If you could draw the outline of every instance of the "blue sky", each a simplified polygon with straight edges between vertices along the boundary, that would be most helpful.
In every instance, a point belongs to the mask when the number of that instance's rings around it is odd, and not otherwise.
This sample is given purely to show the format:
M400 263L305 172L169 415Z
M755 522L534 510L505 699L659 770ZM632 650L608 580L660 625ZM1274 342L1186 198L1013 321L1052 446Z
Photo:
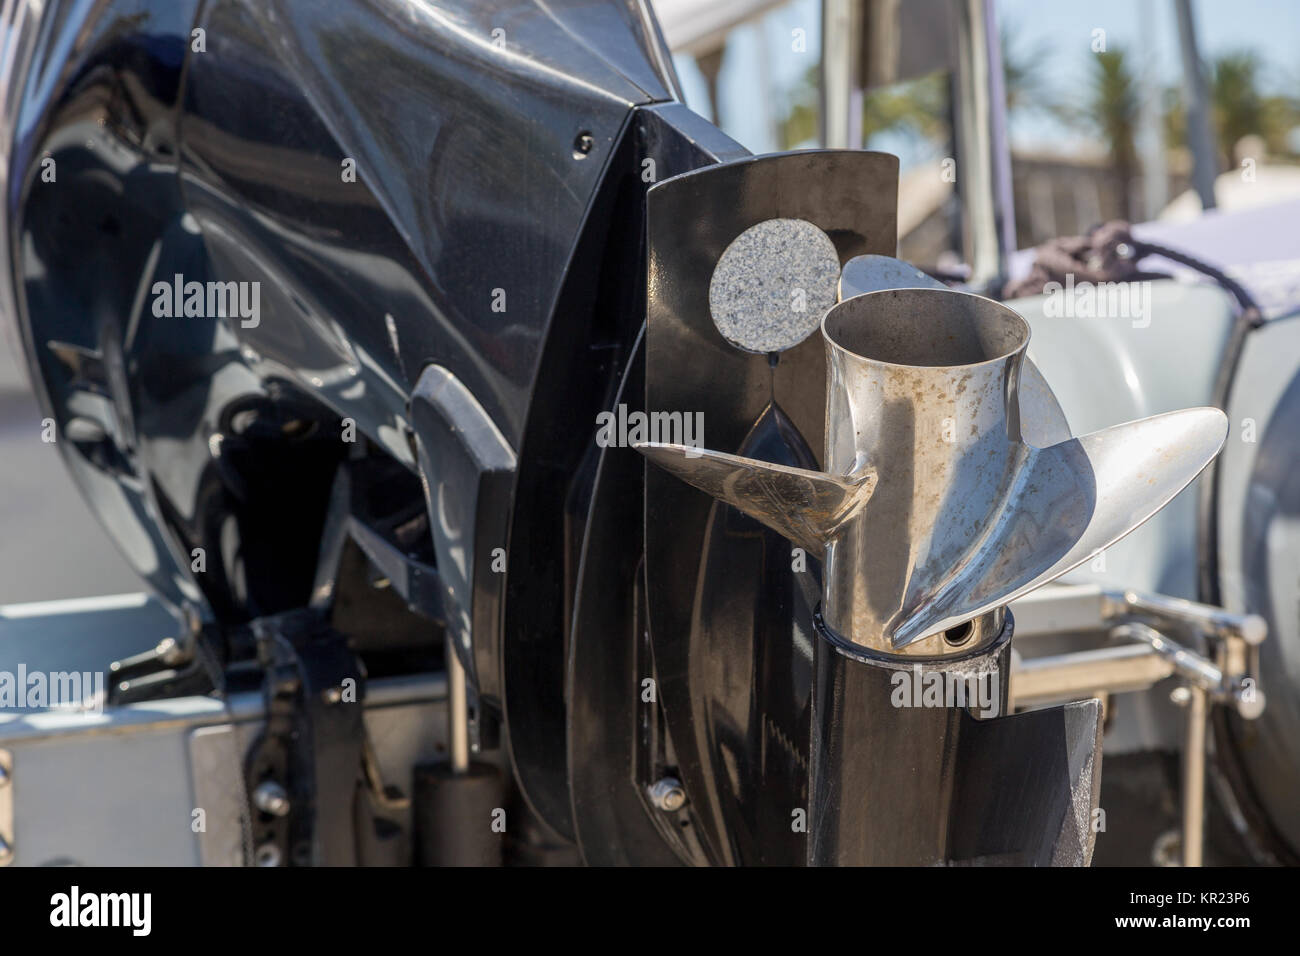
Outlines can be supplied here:
M1039 74L1059 97L1070 98L1085 80L1094 29L1105 29L1107 45L1121 45L1137 53L1162 86L1177 83L1180 72L1173 0L998 0L998 17L1010 24L1019 46L1044 52L1047 60ZM796 0L733 32L720 81L724 129L751 149L762 152L776 148L770 128L777 110L755 95L756 86L789 89L819 56L820 0ZM1300 0L1193 0L1202 55L1206 57L1233 50L1253 49L1265 62L1264 87L1300 96ZM1080 135L1050 119L1028 116L1012 127L1013 140L1017 146L1069 148L1071 138ZM678 60L689 103L705 103L703 82L693 63ZM791 30L806 29L809 49L802 54L791 50ZM876 147L906 154L908 142L873 142Z

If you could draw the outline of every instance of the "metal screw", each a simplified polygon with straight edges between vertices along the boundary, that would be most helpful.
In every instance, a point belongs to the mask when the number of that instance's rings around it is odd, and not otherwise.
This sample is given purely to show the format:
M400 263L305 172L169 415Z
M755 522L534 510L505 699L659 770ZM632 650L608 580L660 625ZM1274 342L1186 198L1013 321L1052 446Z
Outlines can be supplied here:
M284 817L290 812L291 804L288 795L282 786L275 782L268 780L260 784L255 788L253 796L254 803L258 809L275 817Z
M666 812L674 812L681 809L685 805L687 797L683 786L679 780L673 777L663 777L650 787L649 794L652 804L657 808Z
M583 159L594 149L595 143L594 138L591 133L587 131L582 131L575 139L573 147L573 155L575 159Z
M281 862L281 853L278 847L272 843L265 843L256 848L254 858L255 865L261 867L278 867Z
M162 664L173 666L183 661L180 646L174 637L166 637L156 645L154 652Z
M326 703L331 704L336 704L342 701L342 690L338 687L329 687L323 693L323 698Z
M1170 691L1170 700L1176 705L1180 707L1187 706L1191 699L1191 689L1185 686L1179 686Z

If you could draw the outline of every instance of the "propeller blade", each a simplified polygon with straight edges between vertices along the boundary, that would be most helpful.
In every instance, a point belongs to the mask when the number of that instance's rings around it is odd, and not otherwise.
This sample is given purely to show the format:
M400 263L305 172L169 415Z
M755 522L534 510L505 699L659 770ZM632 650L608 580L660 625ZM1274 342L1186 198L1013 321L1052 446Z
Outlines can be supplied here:
M637 443L633 446L647 459L704 492L735 507L819 557L826 543L844 523L858 513L869 498L877 480L874 470L865 467L841 479L820 472L760 461L755 459L676 444L660 443Z
M1031 451L1023 468L1018 471L1002 512L967 558L924 594L890 637L897 649L950 628L1006 604L1068 572L1137 528L1178 494L1213 460L1225 441L1229 424L1222 410L1194 407L1123 424Z

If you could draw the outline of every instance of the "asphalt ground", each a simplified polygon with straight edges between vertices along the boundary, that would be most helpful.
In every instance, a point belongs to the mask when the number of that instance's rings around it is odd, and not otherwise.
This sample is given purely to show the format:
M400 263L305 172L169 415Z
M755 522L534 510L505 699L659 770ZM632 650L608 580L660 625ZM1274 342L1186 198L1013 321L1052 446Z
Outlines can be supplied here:
M8 337L0 337L0 605L141 591L143 583L128 565L93 515L63 463L56 445L42 441L41 413L23 371L17 366Z

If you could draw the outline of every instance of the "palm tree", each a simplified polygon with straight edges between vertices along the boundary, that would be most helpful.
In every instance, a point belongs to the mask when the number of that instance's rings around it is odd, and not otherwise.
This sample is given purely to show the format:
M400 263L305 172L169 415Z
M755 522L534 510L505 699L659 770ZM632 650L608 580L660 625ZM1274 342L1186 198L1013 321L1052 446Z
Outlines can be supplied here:
M1223 54L1213 60L1209 68L1209 89L1212 119L1220 152L1219 161L1221 169L1233 168L1237 162L1232 150L1244 136L1255 133L1264 139L1270 156L1291 155L1296 151L1288 141L1289 132L1300 123L1300 99L1284 94L1265 94L1260 91L1259 76L1262 71L1262 64L1257 54L1247 49ZM1166 92L1167 106L1165 117L1167 143L1172 146L1186 144L1185 109L1179 89L1171 88Z
M1124 49L1112 46L1111 50L1095 53L1085 108L1088 119L1105 142L1118 183L1119 200L1125 216L1132 215L1131 187L1137 164L1134 140L1136 124L1140 113L1140 95Z
M1264 101L1258 89L1259 58L1252 51L1236 51L1219 56L1213 61L1210 72L1210 91L1211 111L1220 153L1221 169L1235 166L1233 148L1241 138L1250 134L1265 135L1265 116Z

